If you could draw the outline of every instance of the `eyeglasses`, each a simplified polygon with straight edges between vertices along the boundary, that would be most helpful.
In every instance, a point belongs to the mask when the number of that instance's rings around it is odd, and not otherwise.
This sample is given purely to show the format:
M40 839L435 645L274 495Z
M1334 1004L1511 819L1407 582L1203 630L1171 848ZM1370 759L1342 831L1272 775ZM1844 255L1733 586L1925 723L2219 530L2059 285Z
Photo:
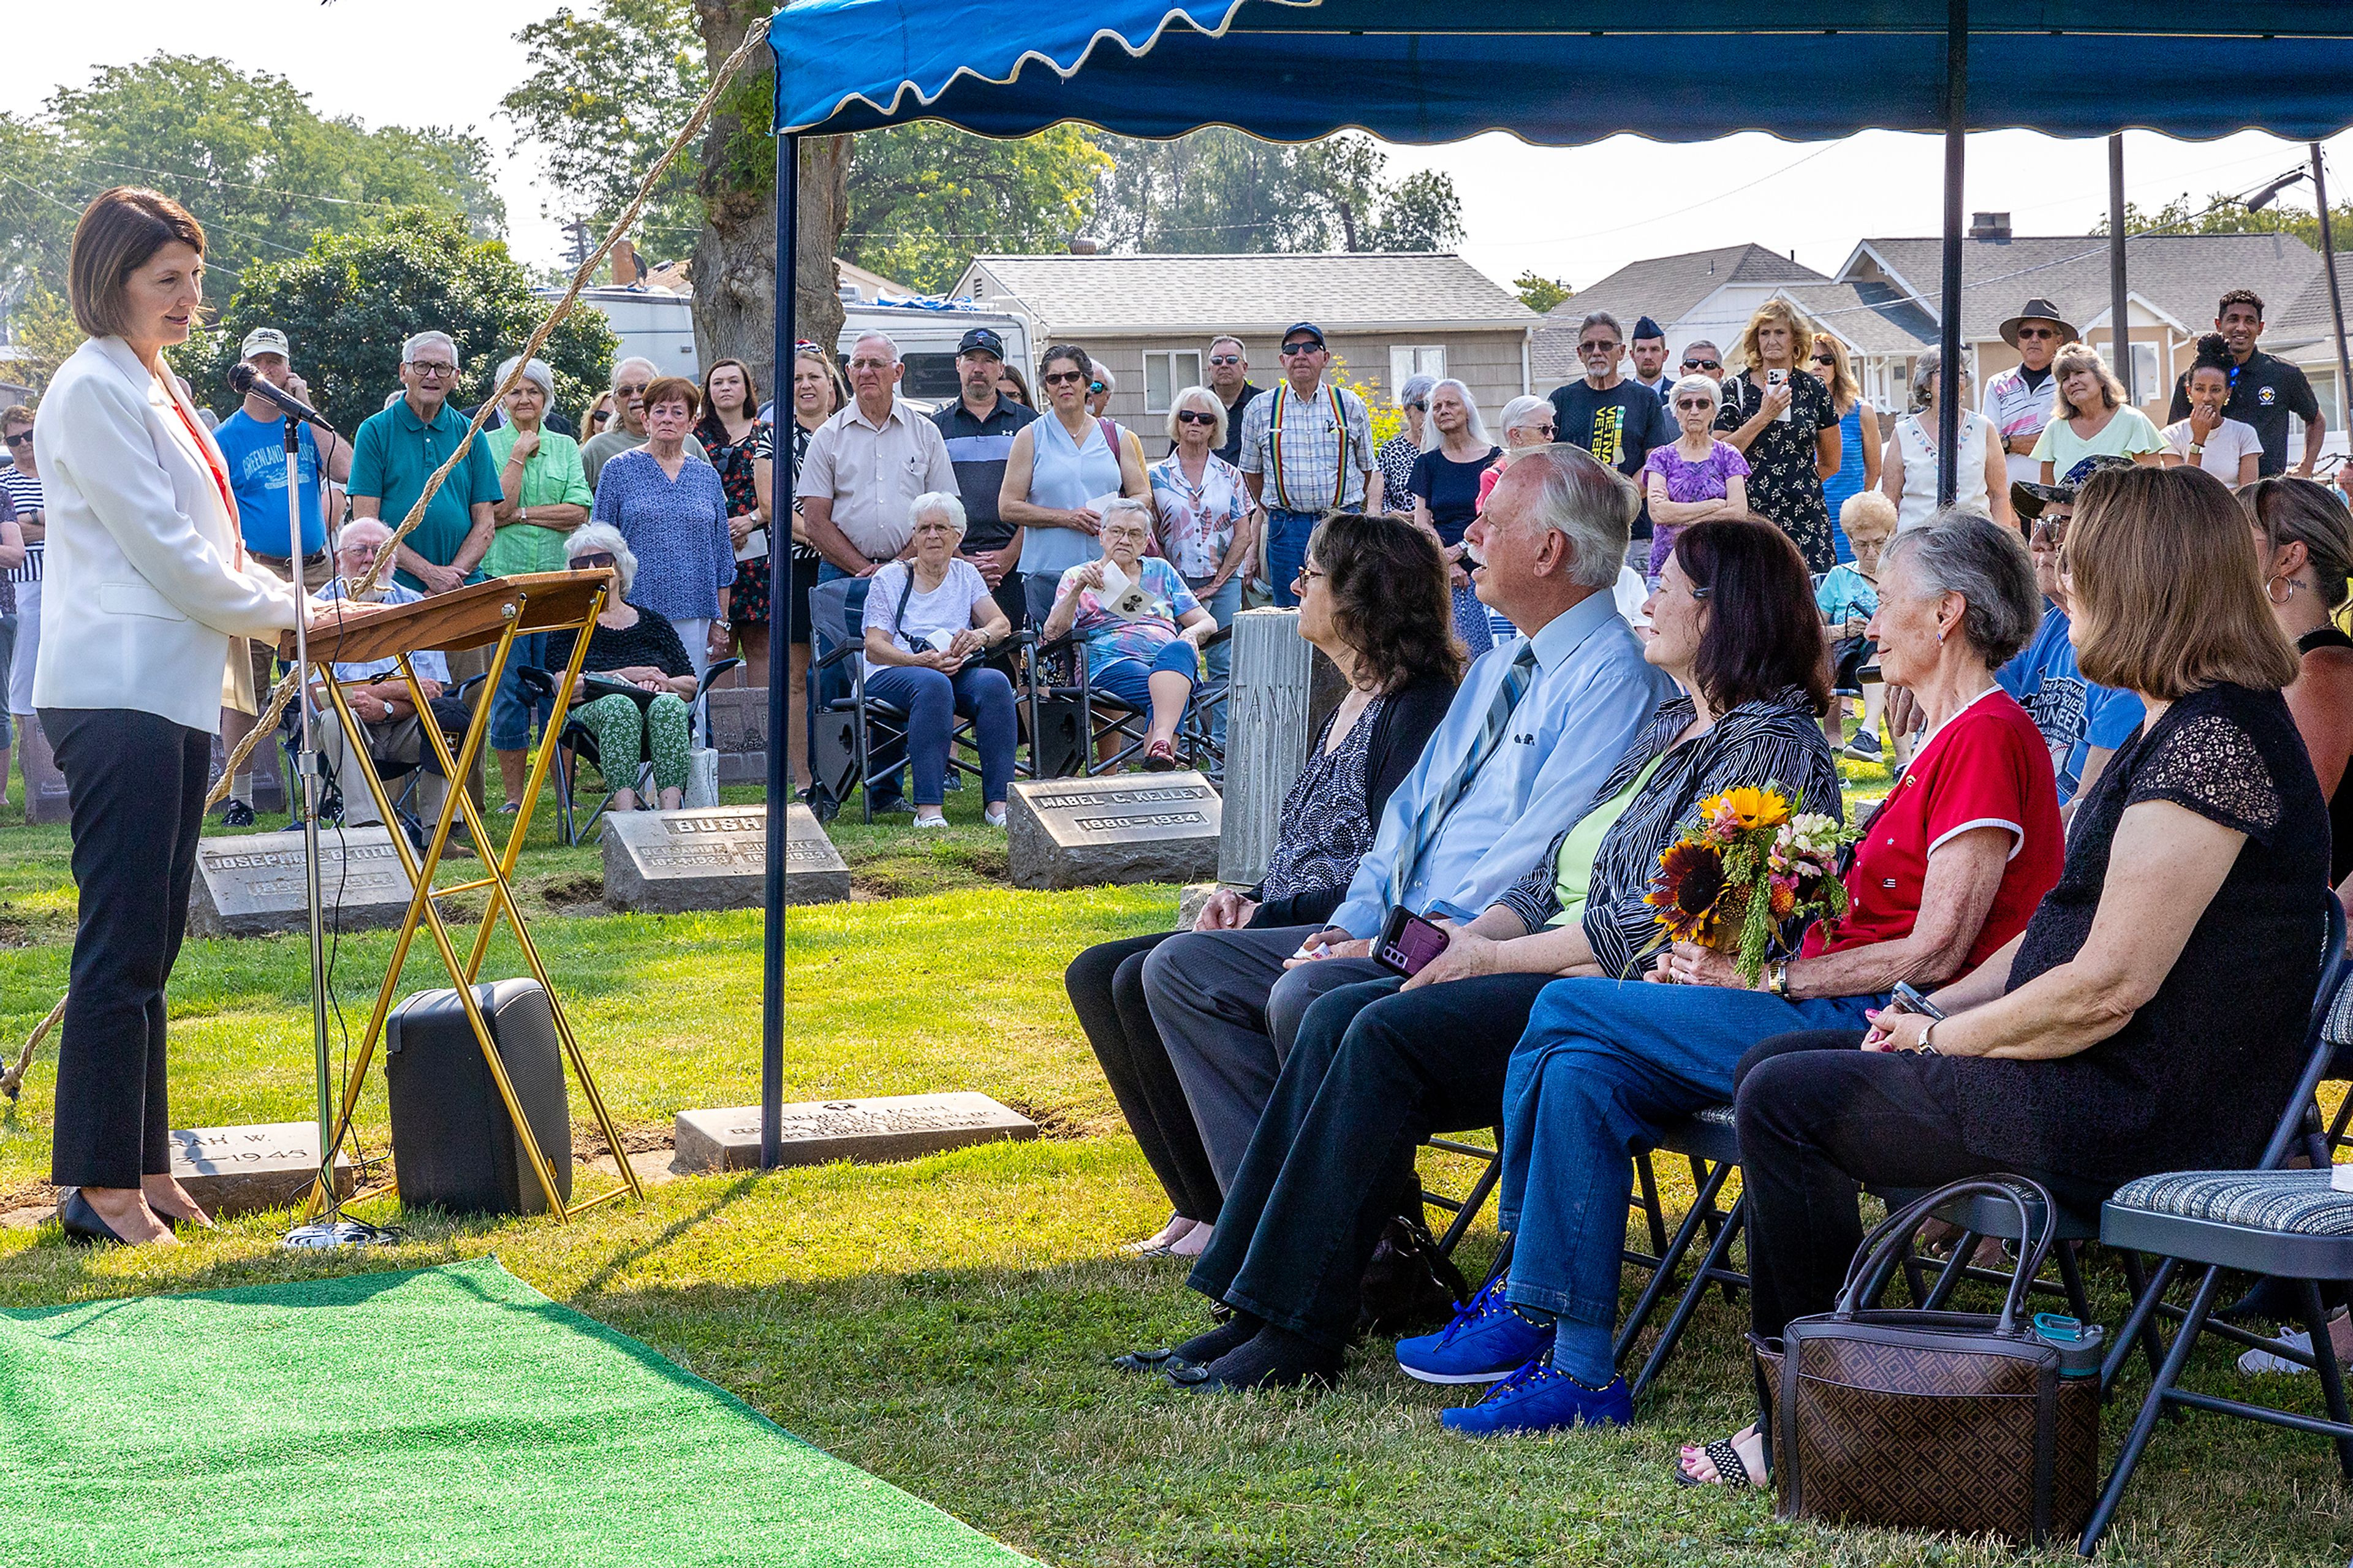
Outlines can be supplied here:
M1514 426L1514 431L1527 431L1549 437L1556 435L1556 426L1552 420L1540 424L1525 424Z
M1614 341L1594 340L1579 342L1578 347L1579 353L1609 353L1617 351L1620 345Z
M1328 573L1311 564L1303 563L1296 574L1292 587L1295 595L1316 580L1328 576Z
M14 447L29 445L33 439L33 433L29 428L18 434L10 435L5 437L5 446Z
M1821 365L1833 366L1837 363L1835 356L1828 354L1818 354L1811 357L1811 363Z
M1674 405L1678 410L1704 411L1713 411L1718 406L1714 399L1694 399L1687 398L1677 400Z
M1403 403L1403 409L1427 412L1429 405L1426 400L1413 400Z
M1090 381L1089 385L1089 391L1091 395L1098 395L1105 393L1108 389L1102 381Z
M1682 368L1686 371L1705 370L1710 371L1720 369L1720 361L1708 359L1687 358L1682 362Z
M2057 548L2063 543L2071 518L2042 518L2036 521L2031 529L2031 542L2033 546Z
M1042 384L1049 386L1054 386L1079 383L1088 380L1084 373L1075 372L1065 372L1061 373L1049 373L1040 377Z
M2037 340L2054 339L2059 335L2054 329L2021 326L2017 331L2017 336L2022 340L2032 339Z
M1282 357L1300 357L1325 351L1325 344L1312 340L1295 342L1287 342L1281 346Z
M1243 363L1241 356L1233 354L1211 355L1208 361L1210 365L1218 367L1230 367Z
M1187 409L1177 411L1176 417L1179 423L1214 426L1217 416L1205 412L1193 409Z
M852 358L849 364L851 371L866 370L876 371L884 371L892 367L896 362L865 357Z
M625 400L636 398L642 395L650 382L638 382L620 385L614 388L615 397Z
M600 551L575 555L570 558L574 565L587 568L612 567L617 564L616 557L612 552Z
M421 362L410 361L407 367L420 378L443 378L453 376L457 372L457 365L445 362Z

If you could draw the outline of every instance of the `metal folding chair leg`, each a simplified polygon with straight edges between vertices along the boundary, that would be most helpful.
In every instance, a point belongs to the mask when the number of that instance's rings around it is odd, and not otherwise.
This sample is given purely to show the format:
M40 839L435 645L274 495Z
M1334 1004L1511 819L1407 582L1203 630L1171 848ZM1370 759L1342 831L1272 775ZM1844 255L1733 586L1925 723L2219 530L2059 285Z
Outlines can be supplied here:
M1728 1216L1716 1207L1716 1199L1735 1167L1719 1162L1697 1184L1694 1201L1673 1237L1662 1245L1657 1264L1613 1344L1613 1362L1622 1367L1659 1302L1674 1285L1682 1259L1704 1226L1712 1231L1706 1256L1719 1262L1730 1246ZM1679 1306L1693 1303L1708 1282L1704 1266ZM1689 1313L1679 1311L1669 1334L1677 1336Z
M1710 1282L1722 1286L1728 1297L1749 1283L1746 1275L1724 1267L1732 1243L1746 1229L1746 1194L1742 1195L1728 1213L1630 1388L1630 1396L1639 1399L1653 1383L1677 1347Z

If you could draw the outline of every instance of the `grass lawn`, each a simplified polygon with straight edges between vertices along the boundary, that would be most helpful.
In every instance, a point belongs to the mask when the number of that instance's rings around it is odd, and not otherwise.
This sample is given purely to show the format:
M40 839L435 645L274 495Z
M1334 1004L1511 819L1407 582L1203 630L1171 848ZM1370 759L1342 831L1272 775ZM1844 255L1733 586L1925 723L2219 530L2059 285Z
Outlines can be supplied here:
M1049 1563L1273 1568L1506 1563L1979 1564L2069 1561L1947 1540L1782 1525L1764 1500L1677 1489L1669 1475L1679 1442L1724 1435L1746 1416L1745 1310L1712 1300L1635 1429L1473 1446L1442 1435L1434 1413L1455 1397L1403 1379L1376 1343L1332 1395L1183 1396L1111 1370L1109 1355L1195 1332L1206 1320L1176 1264L1121 1258L1117 1245L1156 1227L1166 1210L1067 1008L1060 972L1081 945L1167 924L1176 893L1166 886L1036 894L1005 887L1003 837L972 825L922 838L897 826L835 827L861 889L858 902L791 914L786 1098L976 1089L1029 1111L1048 1136L895 1164L676 1180L566 1226L538 1220L491 1225L413 1217L406 1244L353 1258L288 1257L272 1247L284 1216L251 1216L176 1251L94 1253L64 1246L53 1227L0 1228L0 1306L25 1306L432 1263L491 1252L536 1288L649 1343L806 1436ZM631 1132L665 1133L674 1110L757 1099L759 922L756 913L625 918L589 912L596 852L535 845L522 865L544 951L614 1113ZM2322 1441L2204 1416L2161 1430L2108 1552L2115 1562L2229 1565L2342 1562L2353 1549L2353 1501ZM301 1119L311 1113L303 943L286 939L190 942L173 984L174 1122L183 1125ZM15 805L0 811L0 1037L13 1049L63 984L73 904L63 828L26 828ZM53 1073L47 1054L0 1124L0 1207L24 1215L44 1194ZM390 941L375 933L339 943L334 990L353 1034L363 1026ZM361 1143L380 1152L386 1126L380 1075L363 1106ZM2107 1420L2111 1454L2144 1384L2129 1376ZM2191 1381L2219 1390L2236 1379L2219 1348ZM2122 1315L2119 1279L2094 1268L2104 1316ZM413 959L403 991L442 984L435 962ZM1495 1241L1484 1226L1465 1245L1474 1276ZM2318 1407L2309 1379L2265 1391ZM574 1120L586 1152L596 1144L576 1095ZM950 798L952 816L977 816L970 791Z

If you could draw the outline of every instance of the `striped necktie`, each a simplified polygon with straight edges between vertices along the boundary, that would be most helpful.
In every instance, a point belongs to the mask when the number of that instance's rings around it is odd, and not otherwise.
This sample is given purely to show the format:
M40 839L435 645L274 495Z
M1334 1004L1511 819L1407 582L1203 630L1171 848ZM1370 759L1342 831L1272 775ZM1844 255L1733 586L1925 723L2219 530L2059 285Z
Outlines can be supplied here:
M1509 730L1512 714L1533 681L1538 665L1532 640L1524 640L1518 654L1496 689L1479 735L1451 780L1425 804L1394 864L1389 891L1390 906L1400 906L1430 843Z

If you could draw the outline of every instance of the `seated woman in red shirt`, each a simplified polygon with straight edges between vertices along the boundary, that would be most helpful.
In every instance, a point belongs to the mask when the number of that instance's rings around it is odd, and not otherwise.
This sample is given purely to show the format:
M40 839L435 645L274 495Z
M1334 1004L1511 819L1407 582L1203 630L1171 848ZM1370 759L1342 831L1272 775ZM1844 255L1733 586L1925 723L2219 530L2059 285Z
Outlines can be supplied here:
M1908 688L1928 715L1929 736L1890 796L1870 818L1844 878L1851 909L1834 931L1814 930L1793 960L1768 964L1757 987L1745 986L1727 954L1677 942L1636 986L1616 979L1566 979L1547 987L1537 1001L1506 1075L1499 1224L1515 1237L1511 1266L1443 1334L1399 1343L1399 1363L1411 1374L1443 1383L1503 1379L1479 1405L1442 1413L1447 1426L1471 1436L1630 1420L1630 1398L1611 1358L1632 1151L1651 1145L1670 1122L1731 1099L1736 1064L1757 1041L1796 1029L1862 1028L1899 980L1925 987L1972 969L2017 936L2059 873L2063 846L2050 754L2029 715L1994 682L1994 671L2029 640L2041 615L2030 556L2014 531L1956 510L1893 542L1883 560L1879 609L1871 625L1888 681Z

